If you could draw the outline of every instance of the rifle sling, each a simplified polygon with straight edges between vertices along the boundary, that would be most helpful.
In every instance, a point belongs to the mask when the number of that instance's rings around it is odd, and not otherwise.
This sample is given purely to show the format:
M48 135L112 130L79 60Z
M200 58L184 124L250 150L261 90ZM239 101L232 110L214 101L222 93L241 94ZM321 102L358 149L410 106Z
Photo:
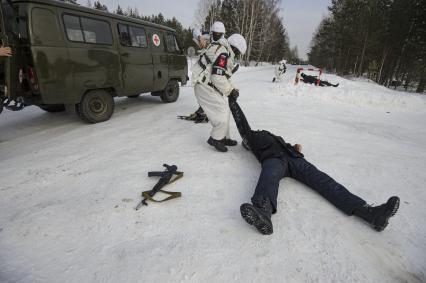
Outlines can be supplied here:
M159 192L162 192L170 196L161 200L156 200L151 196L150 195L151 190L142 192L142 197L152 201L155 202L164 202L173 199L181 197L181 192L174 192L166 191L162 189L160 189ZM183 177L183 172L176 171L175 176L175 177L170 180L166 185L168 185L178 180Z

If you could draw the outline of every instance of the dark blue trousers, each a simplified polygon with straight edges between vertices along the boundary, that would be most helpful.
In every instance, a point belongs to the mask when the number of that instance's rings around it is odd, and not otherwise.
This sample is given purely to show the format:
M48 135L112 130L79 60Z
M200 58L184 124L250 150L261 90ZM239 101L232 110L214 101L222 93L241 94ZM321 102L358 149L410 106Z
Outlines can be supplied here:
M352 215L355 210L366 203L363 199L351 193L343 186L326 174L307 161L303 158L298 158L288 157L286 158L273 158L267 159L262 162L262 170L252 199L263 198L269 198L273 207L273 213L275 213L277 208L277 200L279 184L280 180L286 177L291 177L301 182L316 191L335 206L348 215Z

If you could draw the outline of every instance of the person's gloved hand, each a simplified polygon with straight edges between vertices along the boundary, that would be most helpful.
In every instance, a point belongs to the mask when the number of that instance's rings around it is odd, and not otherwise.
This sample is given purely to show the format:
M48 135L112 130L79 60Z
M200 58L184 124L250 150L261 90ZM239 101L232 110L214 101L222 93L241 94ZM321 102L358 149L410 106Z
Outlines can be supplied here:
M236 101L239 96L239 90L237 89L233 89L229 95L229 98L231 98L235 100Z
M235 64L237 65L233 68L232 73L233 74L235 74L238 70L240 66L239 64Z

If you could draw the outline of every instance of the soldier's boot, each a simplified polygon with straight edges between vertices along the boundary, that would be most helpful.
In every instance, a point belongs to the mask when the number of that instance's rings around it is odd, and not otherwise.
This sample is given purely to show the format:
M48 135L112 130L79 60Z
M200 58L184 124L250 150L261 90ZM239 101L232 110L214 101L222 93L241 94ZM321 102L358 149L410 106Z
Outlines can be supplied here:
M226 147L227 146L235 146L239 143L235 140L229 139L225 137L223 140L222 140Z
M399 207L400 200L398 196L393 196L385 203L379 206L371 206L366 204L355 210L354 215L358 216L367 222L377 231L382 231L387 227L389 218L395 215Z
M206 123L208 122L208 118L206 114L196 114L198 115L194 118L194 122L197 123Z
M208 118L201 106L191 115L194 115L194 119L195 123L206 123L208 122Z
M205 113L201 106L194 112L198 115L205 115Z
M221 152L227 152L227 150L228 150L223 141L223 139L221 140L216 140L211 137L210 137L207 142L210 145L214 147L215 147L215 149Z
M263 199L252 199L253 204L245 203L240 206L240 211L242 216L247 223L256 227L259 232L264 235L269 235L273 233L273 227L271 219L272 210L272 206L269 198Z
M201 105L197 110L188 116L189 120L196 120L198 116L199 117L201 115L205 115L205 114L202 108L201 109Z

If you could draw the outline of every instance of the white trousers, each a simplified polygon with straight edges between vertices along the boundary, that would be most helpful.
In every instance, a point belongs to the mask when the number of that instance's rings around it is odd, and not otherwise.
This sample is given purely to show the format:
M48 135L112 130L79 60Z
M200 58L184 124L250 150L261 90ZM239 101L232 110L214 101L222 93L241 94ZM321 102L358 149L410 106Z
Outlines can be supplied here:
M194 87L195 96L199 104L203 109L207 116L212 126L211 137L216 140L220 140L224 138L230 138L229 130L230 116L230 111L228 103L228 99L225 95L224 97L211 87L200 83L197 83Z

